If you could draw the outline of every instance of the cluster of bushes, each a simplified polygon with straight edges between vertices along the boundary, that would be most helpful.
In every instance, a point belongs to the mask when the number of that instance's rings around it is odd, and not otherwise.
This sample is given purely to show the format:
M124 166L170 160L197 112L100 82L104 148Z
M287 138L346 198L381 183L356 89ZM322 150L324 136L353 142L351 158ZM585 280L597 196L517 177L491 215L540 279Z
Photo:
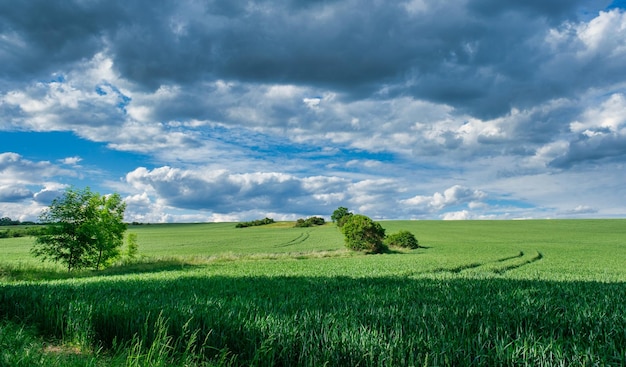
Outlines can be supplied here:
M315 217L310 217L306 219L299 218L296 222L295 227L310 227L324 225L325 223L324 219L325 218L313 216Z
M254 226L258 226L270 224L275 223L274 219L265 217L267 218L262 219L245 222L240 222L236 224L236 228L244 228Z
M353 250L360 251L365 251L371 253L381 253L387 251L389 246L414 249L419 247L418 242L414 235L410 231L402 230L397 233L387 236L384 229L381 225L365 215L350 213L346 207L340 207L335 211L331 217L344 234L346 247Z

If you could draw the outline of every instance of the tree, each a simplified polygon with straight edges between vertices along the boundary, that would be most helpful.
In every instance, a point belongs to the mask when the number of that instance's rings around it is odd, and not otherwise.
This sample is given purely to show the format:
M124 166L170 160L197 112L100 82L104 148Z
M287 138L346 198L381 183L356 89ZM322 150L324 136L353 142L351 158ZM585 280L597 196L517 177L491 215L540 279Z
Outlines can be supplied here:
M34 256L47 260L64 263L69 270L91 267L97 270L118 256L122 245L126 224L122 221L126 205L118 194L105 196L92 192L88 187L82 190L69 189L61 196L53 200L50 206L40 215L40 221L48 226L37 237L31 252Z
M401 247L406 248L415 249L419 247L418 241L415 237L410 231L402 230L397 233L388 236L385 240L385 244L389 246Z
M344 236L346 246L350 249L359 251L362 250L373 253L382 253L386 248L383 242L385 235L385 231L379 223L375 222L370 218L364 215L356 214L358 215L349 215L341 229Z
M344 207L339 207L339 208L335 210L331 216L331 220L339 227L342 228L348 218L354 214L350 212L349 212L348 208Z

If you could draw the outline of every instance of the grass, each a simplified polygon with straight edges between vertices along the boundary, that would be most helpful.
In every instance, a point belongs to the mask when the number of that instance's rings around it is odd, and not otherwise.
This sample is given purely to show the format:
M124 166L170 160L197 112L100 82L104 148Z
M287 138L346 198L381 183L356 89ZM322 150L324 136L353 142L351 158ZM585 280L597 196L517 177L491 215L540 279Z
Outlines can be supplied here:
M340 233L332 226L298 229L279 223L271 226L235 229L233 224L161 225L134 226L129 230L138 234L141 260L99 272L86 271L72 274L31 262L14 239L0 240L0 250L13 255L0 266L5 275L0 283L0 315L10 336L27 329L34 346L51 339L62 349L74 346L85 353L73 357L85 365L295 365L436 366L447 365L530 365L557 366L626 365L626 268L626 220L564 221L474 221L470 222L402 221L381 222L389 234L405 228L415 233L423 248L369 256L344 251Z

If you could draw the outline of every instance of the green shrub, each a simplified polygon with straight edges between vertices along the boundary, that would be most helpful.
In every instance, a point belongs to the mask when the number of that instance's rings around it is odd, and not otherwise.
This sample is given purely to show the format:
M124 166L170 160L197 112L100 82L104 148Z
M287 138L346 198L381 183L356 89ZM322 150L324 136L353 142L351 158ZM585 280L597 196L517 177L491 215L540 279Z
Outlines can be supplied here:
M389 246L406 248L415 249L419 247L418 241L415 237L410 231L402 230L398 232L388 236L385 240L385 244Z
M387 249L383 241L385 237L385 230L379 223L375 222L370 218L364 215L349 215L341 229L345 237L345 245L350 249L358 251L364 251L372 253L380 253Z
M306 219L299 218L296 222L295 227L309 227L322 225L326 224L324 218L320 217L317 217L313 216L315 217L310 217Z

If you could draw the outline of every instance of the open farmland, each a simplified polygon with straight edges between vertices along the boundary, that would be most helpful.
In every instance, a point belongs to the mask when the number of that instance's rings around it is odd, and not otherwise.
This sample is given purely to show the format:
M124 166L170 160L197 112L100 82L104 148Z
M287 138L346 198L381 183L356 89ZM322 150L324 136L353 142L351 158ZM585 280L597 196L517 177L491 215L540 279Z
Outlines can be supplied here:
M626 365L626 220L548 220L544 221L473 221L469 222L401 221L381 222L389 234L405 228L414 232L424 248L370 256L344 251L341 235L333 225L311 228L293 228L284 223L235 230L234 224L141 225L129 228L138 235L140 259L136 264L119 265L100 273L78 272L69 276L60 269L42 267L28 257L28 238L0 239L1 272L0 313L6 324L3 330L14 330L16 325L27 325L36 337L53 338L57 344L80 346L79 364L138 365L408 365ZM0 349L7 350L7 339L0 336ZM66 358L50 352L54 362Z

